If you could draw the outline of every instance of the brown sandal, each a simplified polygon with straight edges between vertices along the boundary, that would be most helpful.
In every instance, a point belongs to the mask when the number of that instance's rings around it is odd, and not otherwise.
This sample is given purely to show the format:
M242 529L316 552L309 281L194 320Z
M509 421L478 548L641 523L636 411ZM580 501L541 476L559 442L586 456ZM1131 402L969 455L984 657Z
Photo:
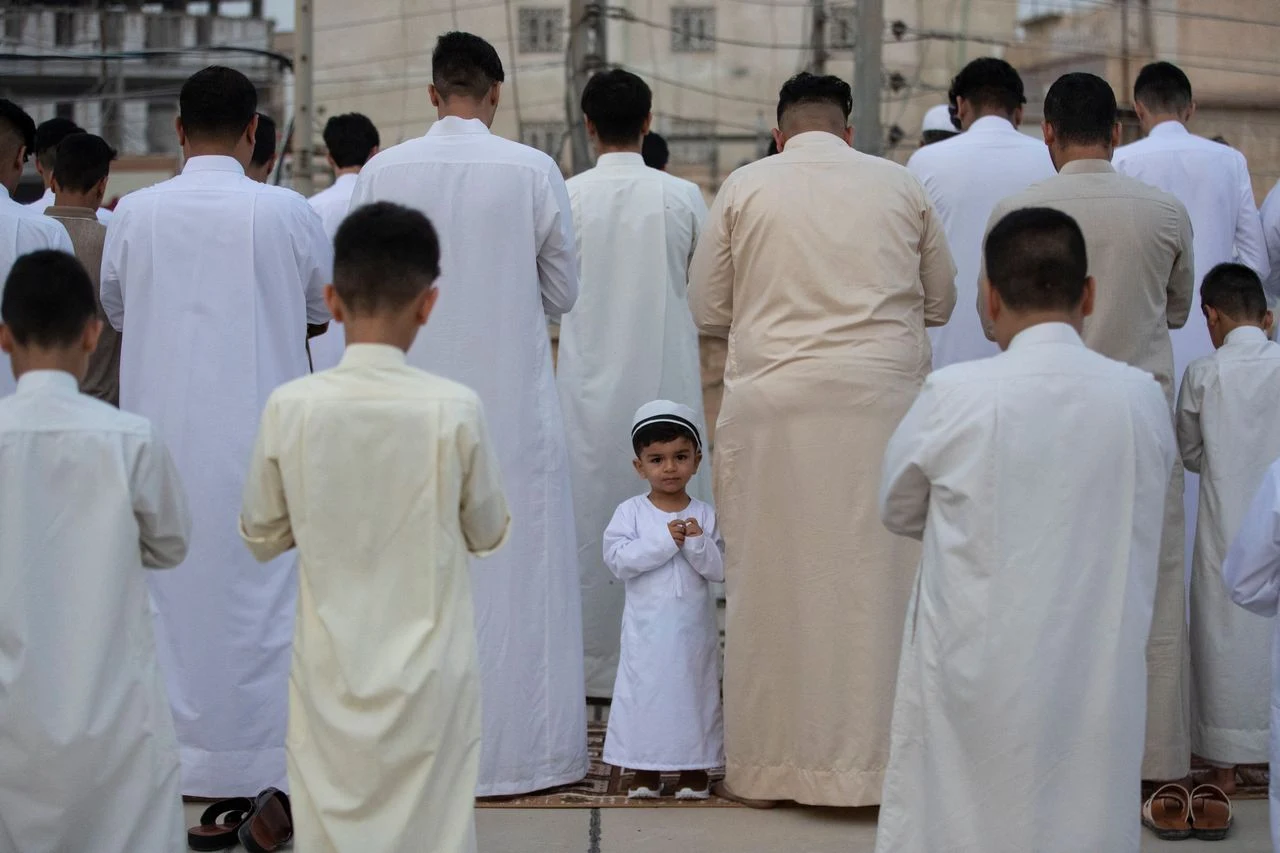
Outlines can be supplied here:
M1233 809L1229 797L1218 787L1211 785L1201 785L1192 791L1190 804L1193 833L1197 839L1208 841L1221 841L1227 837L1233 822Z
M239 797L221 800L213 803L202 814L199 825L188 828L188 846L194 851L216 851L234 848L239 842L238 831L253 807L248 798Z
M1183 840L1191 837L1193 833L1191 821L1191 795L1182 785L1174 783L1165 785L1157 790L1143 805L1142 816L1143 824L1162 840Z
M723 780L712 785L712 792L715 796L753 809L762 810L774 809L779 805L779 801L755 799L744 797L733 792Z
M275 853L291 841L293 836L293 823L289 798L286 794L274 788L267 788L255 798L251 812L239 829L239 841L249 853Z

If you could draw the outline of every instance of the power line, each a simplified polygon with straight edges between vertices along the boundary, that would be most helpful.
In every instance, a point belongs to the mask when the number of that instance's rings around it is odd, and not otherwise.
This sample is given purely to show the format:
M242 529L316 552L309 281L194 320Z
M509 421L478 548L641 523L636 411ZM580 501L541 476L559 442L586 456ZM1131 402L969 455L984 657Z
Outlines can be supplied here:
M150 49L97 53L75 53L71 54L51 53L0 53L0 60L44 62L53 61L103 61L153 58L171 56L183 56L202 53L233 53L257 56L271 59L280 64L283 69L293 70L293 58L284 54L266 49L231 45L204 45L181 48Z

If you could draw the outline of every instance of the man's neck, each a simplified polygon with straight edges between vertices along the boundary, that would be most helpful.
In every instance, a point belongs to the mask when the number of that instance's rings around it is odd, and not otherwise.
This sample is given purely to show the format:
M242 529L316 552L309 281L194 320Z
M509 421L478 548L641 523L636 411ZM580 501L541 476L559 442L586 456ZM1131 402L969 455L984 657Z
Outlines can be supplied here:
M55 193L54 206L66 208L76 208L94 211L99 207L99 203L91 196L86 194L65 193Z
M1013 115L1007 113L997 108L990 108L980 111L974 120L974 123L986 118L1000 118L1012 125L1014 121Z
M1154 128L1159 125L1168 122L1176 122L1185 126L1185 123L1179 114L1175 113L1163 113L1159 114L1148 114L1143 124L1143 129L1144 135L1149 135Z
M335 179L341 177L349 175L358 175L363 167L359 166L353 166L351 167L339 168L335 169Z
M239 160L237 153L237 146L224 143L212 142L198 142L188 139L187 143L183 148L184 159L189 160L196 157L205 156L223 156ZM242 167L246 164L241 162Z
M642 138L633 143L620 145L615 145L599 142L597 142L596 148L598 155L621 153L642 154Z
M1114 151L1110 145L1074 145L1064 147L1051 153L1056 167L1059 172L1069 163L1088 160L1098 160L1110 162Z
M438 108L438 117L442 119L452 117L464 120L479 120L487 126L492 126L493 116L483 103L469 98L455 97L446 102L442 101Z
M1000 345L1004 351L1018 335L1027 330L1036 326L1048 324L1065 324L1075 329L1077 333L1082 333L1083 327L1083 317L1077 312L1055 311L1033 311L1010 316L1006 327L1000 331L1001 340Z

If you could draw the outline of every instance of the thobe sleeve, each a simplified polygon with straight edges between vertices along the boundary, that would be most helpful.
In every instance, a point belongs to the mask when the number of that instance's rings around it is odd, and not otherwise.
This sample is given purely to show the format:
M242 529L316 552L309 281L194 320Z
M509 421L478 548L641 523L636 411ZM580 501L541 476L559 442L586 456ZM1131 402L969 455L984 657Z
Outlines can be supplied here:
M1264 214L1262 220L1264 240L1268 248L1268 256L1271 269L1270 274L1264 281L1270 306L1274 312L1276 303L1280 301L1280 199L1274 205L1264 204ZM1273 189L1273 196L1280 191Z
M54 232L53 244L51 248L65 253L74 255L76 254L74 245L65 227L62 223L55 220L49 220L56 222L58 226Z
M127 227L122 216L116 215L107 230L104 243L102 262L100 273L100 303L112 327L118 331L123 331L124 313L124 300L122 278L124 270L124 251L125 241L122 228Z
M324 301L324 286L332 282L333 270L333 245L325 231L323 220L309 204L300 208L299 247L300 268L306 303L306 323L316 325L331 321L332 317Z
M693 237L690 247L689 257L686 262L686 274L692 266L694 253L699 242L707 221L708 209L700 189L695 186L690 189L689 193L693 228L692 231Z
M579 289L578 272L579 268L571 204L567 188L558 166L553 164L548 171L537 217L539 247L537 262L543 308L548 318L554 321L570 311L577 300Z
M141 445L132 474L133 509L139 530L139 539L142 563L146 568L173 568L186 558L191 531L191 522L184 488L175 465L167 449L157 436L153 435Z
M1224 580L1231 598L1238 605L1265 617L1276 617L1280 594L1280 470L1276 463L1272 465L1253 501L1223 563Z
M1253 268L1259 275L1263 281L1267 281L1270 273L1270 263L1262 228L1261 218L1254 198L1251 179L1246 160L1242 154L1235 158L1238 189L1238 208L1234 243L1236 256L1239 262Z
M936 394L930 380L926 380L922 391L896 430L887 447L884 459L879 502L881 520L887 529L896 534L916 539L922 539L929 505L931 483L926 469L936 408Z
M705 334L716 337L727 338L731 327L733 314L733 288L735 276L732 249L731 198L733 194L733 184L731 179L721 187L708 214L705 227L700 235L690 266L688 299L691 312L698 329Z
M274 428L276 418L274 401L269 400L262 419L250 464L244 491L240 521L240 534L251 552L261 562L266 562L294 547L294 537L278 458L276 454Z
M1167 324L1169 329L1180 329L1185 325L1189 317L1194 298L1195 280L1192 225L1187 211L1179 203L1178 207L1177 238L1179 249L1171 272L1167 289L1166 302Z
M714 513L709 513L702 535L693 537L686 537L683 552L691 567L701 576L709 582L723 582L725 578L724 571L723 542Z
M465 467L460 510L461 527L469 553L477 557L489 556L504 545L510 533L511 520L501 480L499 465L487 432L487 424L477 402L476 416L462 431L460 448Z
M1202 380L1197 376L1196 365L1192 364L1185 373L1178 395L1176 427L1179 452L1186 469L1194 473L1200 473L1203 454L1203 438L1200 419L1203 391Z
M986 240L994 226L1005 216L1007 212L1003 203L999 203L995 208L987 224L980 249L980 265L978 278L976 303L980 322L986 337L989 341L995 341L994 328L986 301L983 283L987 278L987 274L985 262L985 248Z
M955 284L956 268L946 240L944 230L934 207L921 188L921 194L925 201L920 246L920 275L924 293L924 319L926 327L942 326L948 322L954 309L957 297Z
M640 530L634 510L629 502L618 507L603 536L604 561L612 573L620 580L626 581L662 567L674 558L679 549L669 530L663 525Z

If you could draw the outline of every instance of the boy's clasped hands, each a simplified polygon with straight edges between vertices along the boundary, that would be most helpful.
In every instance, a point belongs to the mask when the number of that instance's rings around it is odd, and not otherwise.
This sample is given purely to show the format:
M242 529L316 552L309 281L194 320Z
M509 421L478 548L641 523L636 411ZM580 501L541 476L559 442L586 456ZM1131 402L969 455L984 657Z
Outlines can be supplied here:
M703 531L695 517L684 520L675 519L668 524L668 528L671 533L673 539L679 547L683 547L687 537L697 537L703 535Z

